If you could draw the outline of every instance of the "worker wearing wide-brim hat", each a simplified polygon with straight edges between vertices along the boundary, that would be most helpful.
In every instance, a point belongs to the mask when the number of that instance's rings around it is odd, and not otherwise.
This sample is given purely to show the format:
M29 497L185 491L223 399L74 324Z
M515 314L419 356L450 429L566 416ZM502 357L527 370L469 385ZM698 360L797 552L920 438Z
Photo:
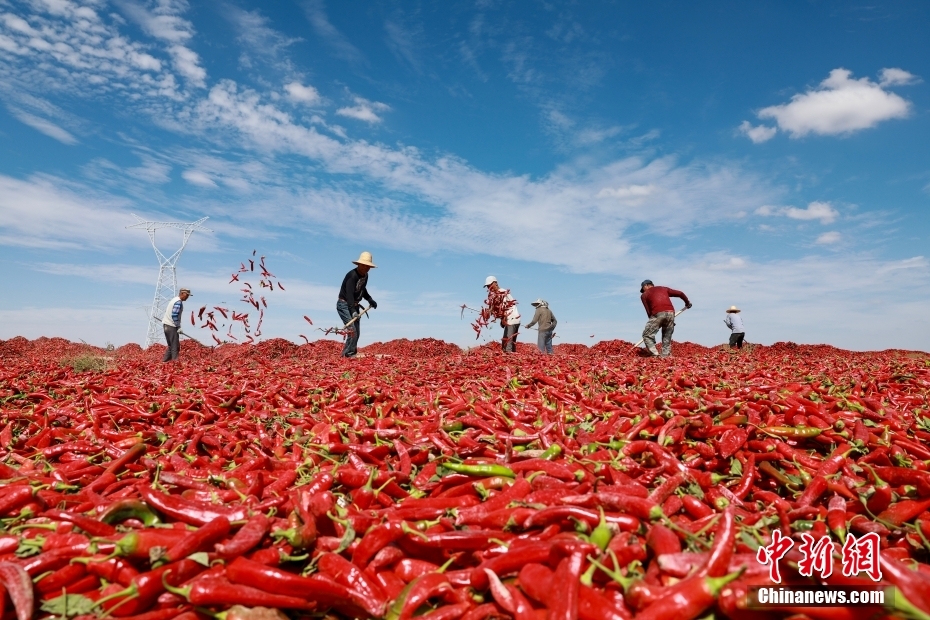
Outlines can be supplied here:
M348 325L346 338L341 357L351 358L356 356L361 324L360 315L360 306L362 298L369 302L371 309L377 309L377 304L367 292L368 273L372 268L376 268L371 253L363 251L357 260L351 261L357 266L348 272L344 278L337 303L337 311L344 325Z
M525 326L528 330L538 323L538 347L541 352L552 355L553 351L552 343L553 335L557 322L556 318L550 309L547 302L540 298L530 304L536 309L532 321Z
M740 315L741 311L735 304L726 311L727 315L724 319L725 324L731 329L731 334L729 340L729 346L732 348L737 348L741 349L744 341L745 332L741 316Z

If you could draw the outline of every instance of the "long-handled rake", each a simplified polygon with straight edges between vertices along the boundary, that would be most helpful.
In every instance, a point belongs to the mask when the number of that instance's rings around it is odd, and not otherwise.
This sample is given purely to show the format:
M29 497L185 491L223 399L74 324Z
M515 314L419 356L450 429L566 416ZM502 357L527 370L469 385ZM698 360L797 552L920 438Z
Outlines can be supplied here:
M676 318L688 308L683 308L677 312L674 316L674 318ZM632 346L636 348L645 341L642 339Z

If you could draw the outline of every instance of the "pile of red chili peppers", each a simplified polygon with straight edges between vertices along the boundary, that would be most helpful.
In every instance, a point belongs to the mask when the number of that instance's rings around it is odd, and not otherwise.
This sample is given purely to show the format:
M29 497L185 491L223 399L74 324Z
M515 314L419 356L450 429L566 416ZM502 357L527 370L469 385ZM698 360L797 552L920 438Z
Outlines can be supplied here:
M930 618L930 355L894 351L864 353L782 344L740 353L683 344L669 360L637 358L627 347L612 357L593 347L553 356L521 353L505 356L488 347L442 355L404 354L438 349L434 342L383 344L388 353L348 361L338 357L338 343L225 345L213 350L184 341L180 364L157 364L161 352L123 346L111 371L77 373L59 361L78 347L60 339L0 341L0 618L136 618L148 620L288 617L561 620L731 618ZM745 606L750 586L771 584L770 567L759 563L756 553L780 536L796 543L777 565L783 584L873 585L868 574L833 574L802 577L802 535L844 539L875 534L880 548L881 585L894 587L894 604L869 609L801 607L763 613Z

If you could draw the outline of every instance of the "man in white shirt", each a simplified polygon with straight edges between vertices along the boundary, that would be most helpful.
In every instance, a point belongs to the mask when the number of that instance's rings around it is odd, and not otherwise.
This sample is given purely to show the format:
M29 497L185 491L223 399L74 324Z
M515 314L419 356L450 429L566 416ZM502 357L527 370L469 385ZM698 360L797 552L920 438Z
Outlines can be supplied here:
M179 333L181 326L181 321L183 310L183 302L187 300L191 295L190 289L181 288L178 296L171 299L168 303L162 321L167 344L167 349L163 358L163 362L174 361L178 359L180 346L179 339Z
M499 319L504 331L502 342L502 348L504 352L516 352L516 344L521 318L516 300L512 297L507 289L501 289L495 276L488 276L484 285L488 290L488 304L495 318Z
M729 341L729 347L741 349L744 340L745 332L740 314L741 310L735 306L731 306L727 311L727 315L724 321L727 327L731 329L731 333Z

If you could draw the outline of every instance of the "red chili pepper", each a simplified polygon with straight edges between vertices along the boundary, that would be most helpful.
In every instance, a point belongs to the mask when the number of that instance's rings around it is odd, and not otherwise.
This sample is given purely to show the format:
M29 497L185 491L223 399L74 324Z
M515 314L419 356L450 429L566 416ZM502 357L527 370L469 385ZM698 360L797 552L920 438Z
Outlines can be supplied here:
M904 499L897 502L886 509L877 516L877 521L889 524L893 526L899 526L914 519L922 513L930 508L930 499L924 500L908 500Z
M140 495L147 504L162 513L171 517L192 525L202 526L223 515L230 521L242 521L248 519L249 513L247 508L232 508L191 501L178 496L167 495L156 491L144 483L137 486Z
M31 486L27 485L15 485L6 492L0 499L0 515L4 515L12 514L14 510L21 508L33 500L33 490Z
M580 580L584 565L585 554L576 552L571 554L560 561L554 573L553 582L559 584L560 590L559 596L551 597L548 602L549 620L573 620L578 617L578 604Z
M829 500L826 518L827 525L832 532L839 538L841 542L845 542L847 532L846 527L847 523L846 510L846 503L841 496L835 495Z
M78 564L68 564L62 568L39 580L35 585L36 591L41 594L58 591L85 577L87 573L85 566Z
M205 607L236 605L242 605L252 607L265 607L289 609L310 610L315 609L317 603L293 596L270 593L261 589L240 584L234 584L220 576L211 575L197 579L185 588L176 588L166 584L166 590L183 596L194 605Z
M186 537L189 532L185 530L161 528L159 529L152 529L136 530L125 535L116 542L116 551L119 555L134 558L148 559L152 551L157 548L167 549Z
M335 582L318 576L304 577L273 567L264 565L239 556L226 568L226 576L234 583L259 588L272 593L299 597L319 602L321 607L332 607L346 610L351 614L353 609L357 612L361 610L374 616L380 616L383 612L383 606L347 587Z
M650 548L655 556L660 556L666 554L677 553L681 551L681 541L678 536L668 528L660 523L651 526L647 534L646 539L647 546Z
M389 617L399 620L409 620L417 609L431 598L452 591L452 587L446 576L440 573L431 573L422 576L410 583L402 594L396 599L389 612Z
M205 567L189 559L185 559L139 575L132 579L130 586L123 591L118 588L102 604L103 609L111 615L118 617L131 616L149 609L158 597L165 591L164 582L172 586L177 586L206 570Z
M125 586L130 585L132 579L140 574L138 570L122 558L116 557L99 556L88 558L76 558L71 561L85 564L88 573L112 583L116 583Z
M263 513L257 513L241 528L237 532L229 541L220 543L215 546L216 552L225 559L235 558L248 552L259 545L270 529L270 521Z
M529 528L567 521L573 519L584 522L593 527L600 522L601 515L595 510L578 506L564 505L560 506L551 506L538 511L523 523L523 528ZM605 522L613 524L620 530L629 531L638 530L641 524L640 520L634 516L619 514L604 515Z
M54 509L48 509L40 515L56 521L63 521L72 523L79 527L92 536L99 536L106 537L116 535L116 528L106 523L90 518Z
M398 561L393 571L404 583L409 583L426 574L435 572L439 572L440 566L436 564L421 559L411 558L403 558Z
M695 575L686 579L671 587L656 602L639 612L636 616L636 620L692 620L698 617L708 609L714 602L717 595L725 585L732 581L739 575L734 574L721 577L708 577L701 575Z
M360 596L368 602L365 609L379 610L372 615L379 616L387 603L385 594L378 583L371 577L349 561L334 553L325 553L319 557L318 566L320 572L331 577L338 583L357 592Z
M714 510L705 504L699 499L691 495L681 495L682 502L685 509L693 518L700 518L709 516L715 514Z
M162 559L165 563L177 561L194 553L211 549L219 541L224 539L229 533L231 528L229 520L224 516L219 516L195 531L189 532L182 538L169 547Z
M17 620L30 620L34 612L34 600L32 580L27 572L21 567L10 562L0 562L0 584L9 596L16 611Z

